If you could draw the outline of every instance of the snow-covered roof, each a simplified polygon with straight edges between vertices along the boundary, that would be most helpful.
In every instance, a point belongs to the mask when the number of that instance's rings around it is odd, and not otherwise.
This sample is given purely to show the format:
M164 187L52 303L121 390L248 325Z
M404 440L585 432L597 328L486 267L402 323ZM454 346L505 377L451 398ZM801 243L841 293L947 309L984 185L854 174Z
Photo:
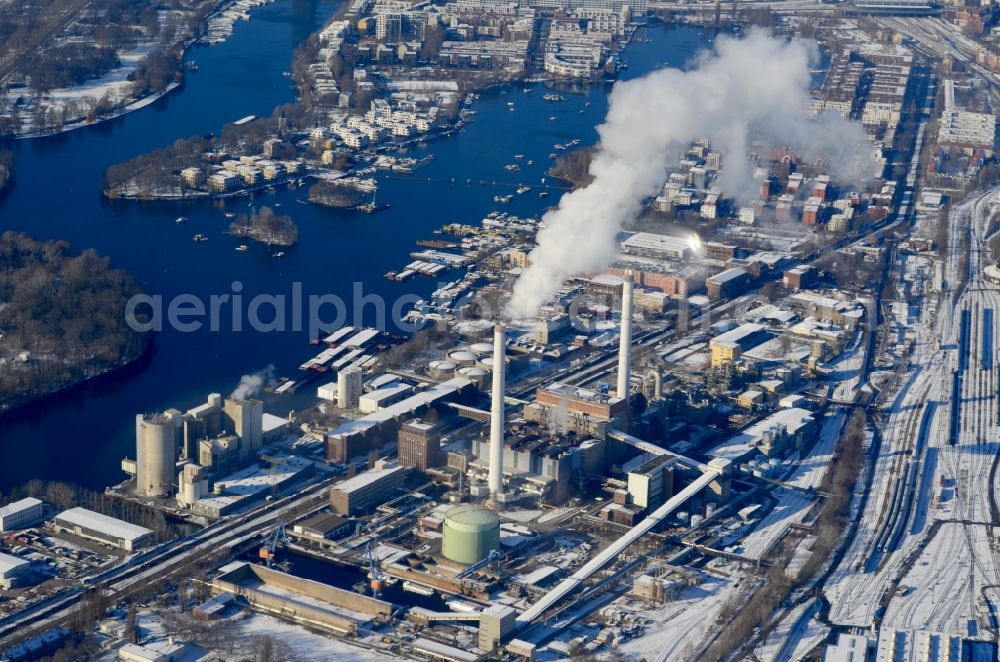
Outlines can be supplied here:
M133 541L153 533L152 530L80 507L76 507L61 513L55 519L61 523L78 526L102 533L117 539Z
M36 506L42 504L42 501L33 497L27 497L9 504L0 508L0 517L8 516Z
M8 554L0 553L0 577L4 576L12 570L21 567L27 566L29 562L23 559Z

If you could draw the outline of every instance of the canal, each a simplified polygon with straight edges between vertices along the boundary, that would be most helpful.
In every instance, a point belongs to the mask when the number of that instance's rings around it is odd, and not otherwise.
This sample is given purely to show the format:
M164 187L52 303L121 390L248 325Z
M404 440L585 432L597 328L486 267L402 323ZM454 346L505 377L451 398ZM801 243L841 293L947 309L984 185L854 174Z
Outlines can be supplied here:
M283 563L287 561L289 565L281 570L298 577L327 584L345 590L354 591L356 586L360 584L368 585L367 573L357 568L332 563L292 550L279 551L279 561ZM399 606L412 607L420 607L434 611L450 611L444 598L437 593L428 596L404 590L401 581L387 585L380 595L381 599ZM371 590L366 590L365 595L371 596Z
M269 205L293 217L300 229L300 243L279 260L266 250L234 251L239 241L227 235L225 211L246 211L249 200L240 197L221 205L209 202L161 203L104 200L99 191L105 167L191 135L217 132L223 124L250 114L269 115L275 106L294 99L288 72L294 47L324 23L340 4L332 0L281 0L253 11L253 20L238 23L232 37L222 45L194 48L188 55L200 65L178 91L139 111L110 122L60 135L16 143L17 185L0 200L0 229L26 232L42 240L65 239L77 249L93 248L136 276L146 290L167 300L190 293L204 300L240 289L246 301L258 294L290 296L299 283L305 296L335 294L348 302L348 323L373 323L374 306L356 310L358 293L380 296L390 304L402 296L426 297L438 284L422 277L398 284L382 276L405 265L417 239L430 238L432 230L452 221L474 224L495 208L522 215L538 215L558 200L558 192L542 200L534 192L516 197L508 206L494 203L493 196L520 184L540 185L555 145L576 139L591 145L607 107L608 84L557 90L567 101L544 102L545 87L535 84L489 90L475 104L476 118L462 133L410 151L409 156L435 155L436 159L405 177L381 177L379 201L392 207L373 216L303 204L304 189L289 189L257 195L252 204ZM167 329L157 335L153 353L132 368L57 395L0 419L0 441L6 460L0 463L0 492L35 478L67 481L96 489L121 481L120 459L134 455L134 418L137 413L194 407L210 392L230 393L242 375L273 365L277 375L294 375L298 365L316 351L308 345L308 329L267 332L237 331L224 323L217 332L206 328L190 333ZM630 66L623 77L634 77L663 65L683 66L709 38L693 28L659 26L645 29L625 53ZM265 409L281 416L303 402L300 396L265 396ZM518 173L504 170L516 153L525 155ZM194 232L208 235L207 242L192 242ZM181 214L191 219L181 226L173 221ZM495 181L497 186L466 182Z

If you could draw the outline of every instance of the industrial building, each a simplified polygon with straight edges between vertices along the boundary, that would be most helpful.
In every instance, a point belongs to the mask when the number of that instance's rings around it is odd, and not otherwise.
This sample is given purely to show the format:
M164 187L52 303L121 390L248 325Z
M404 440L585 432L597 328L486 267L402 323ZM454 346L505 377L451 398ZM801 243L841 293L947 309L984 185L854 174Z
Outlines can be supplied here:
M330 488L330 502L335 512L348 516L368 511L378 505L390 500L394 492L404 484L409 469L387 460L378 460L374 468L359 474Z
M566 384L557 383L536 389L535 402L525 407L523 414L526 420L544 423L554 422L565 432L569 431L603 438L605 430L609 427L626 428L629 412L627 400L620 397Z
M227 566L226 571L211 582L211 590L214 595L227 594L238 595L254 609L261 612L279 614L286 618L304 623L343 635L356 635L361 625L378 617L386 618L393 612L393 604L318 582L300 578L255 564L241 563L233 567Z
M875 662L951 662L965 659L962 637L951 634L918 630L899 630L889 627L884 627L879 630L877 643L875 649Z
M748 323L721 334L710 340L709 345L711 353L711 363L713 367L729 363L737 363L741 358L743 353L763 343L771 337L762 324Z
M189 507L208 494L209 472L204 466L193 464L185 464L178 476L178 485L177 502L182 507Z
M123 469L136 476L136 493L141 496L161 496L174 493L179 488L177 461L181 458L198 463L214 476L221 476L252 463L263 447L265 433L263 404L260 400L228 398L224 400L220 394L210 394L206 403L182 413L174 408L162 413L136 416L136 459L134 463L127 459L122 462ZM278 423L271 421L269 427L280 432L284 423L279 419Z
M468 565L477 563L487 558L491 552L500 548L500 521L495 513L483 507L465 504L457 506L447 512L443 527L442 554L449 560Z
M124 662L180 662L187 657L189 647L186 643L169 640L153 642L143 645L128 643L118 649L118 659Z
M398 453L399 463L405 467L417 468L422 471L439 466L441 462L440 445L441 436L439 426L417 419L406 424L400 429L398 440Z
M343 409L352 408L358 406L359 401L362 390L363 373L362 369L355 366L349 366L338 372L337 391L337 406Z
M0 508L0 532L6 532L27 527L42 520L44 516L44 504L41 500L31 497L27 497L18 501L9 504Z
M627 473L627 491L631 501L634 505L648 509L654 508L662 504L673 492L675 458L667 456L658 456L644 462Z
M358 403L358 408L361 413L369 414L381 411L394 404L404 399L414 391L413 386L404 383L395 382L360 396Z
M592 473L602 473L604 466L605 446L604 442L573 434L563 435L551 435L547 428L535 422L520 421L511 425L504 435L499 462L494 463L492 439L473 439L471 451L477 458L468 463L468 473L472 491L475 496L482 481L487 480L494 466L502 466L502 501L510 503L525 499L529 505L541 503L557 505L565 502L571 495L571 480L588 466L593 467Z
M865 309L861 302L856 299L844 300L810 291L801 291L787 298L789 307L803 315L811 316L821 321L830 322L853 329L864 319Z
M8 590L24 584L27 580L30 570L30 563L26 560L8 554L0 553L0 588Z
M262 427L263 409L263 404L260 400L246 399L230 399L225 400L223 410L226 430L232 432L240 439L239 454L241 467L254 460L257 453L261 450L263 443L263 431Z
M794 407L780 410L713 448L710 454L714 458L724 458L734 462L750 459L759 454L769 458L782 456L793 448L799 448L815 429L815 421L812 411Z
M651 257L659 259L684 260L692 254L692 243L689 238L664 235L645 232L637 232L624 239L619 245L624 254L642 257Z
M223 434L213 438L206 438L199 441L197 463L207 471L216 476L225 476L237 470L240 464L240 440L236 435L228 434Z
M477 397L477 387L472 381L462 378L454 378L439 384L431 386L378 411L344 423L325 435L327 461L346 462L358 457L363 457L373 450L378 451L385 444L396 441L401 424L418 417L443 419L454 416L455 412L447 403L471 404Z
M80 507L76 507L61 513L52 520L51 525L56 531L63 531L131 552L154 541L154 534L152 530Z

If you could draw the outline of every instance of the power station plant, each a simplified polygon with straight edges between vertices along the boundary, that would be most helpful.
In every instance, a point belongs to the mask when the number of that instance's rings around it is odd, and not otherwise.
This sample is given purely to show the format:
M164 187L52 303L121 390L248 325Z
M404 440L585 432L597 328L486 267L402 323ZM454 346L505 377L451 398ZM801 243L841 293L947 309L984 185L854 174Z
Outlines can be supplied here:
M426 365L426 381L412 373L370 375L356 365L341 366L334 381L318 387L319 412L332 421L319 439L326 464L345 466L350 476L326 479L315 475L312 461L296 453L287 433L276 458L271 446L264 452L269 418L260 400L209 396L206 402L185 412L174 410L136 417L137 459L122 464L135 475L135 495L149 499L175 496L177 505L196 514L219 519L298 481L333 481L305 520L276 528L260 549L269 566L266 582L319 597L319 589L283 577L281 563L291 542L296 554L330 555L364 570L365 578L354 588L379 600L396 586L417 594L463 597L476 603L449 600L439 609L412 608L406 618L420 628L465 621L479 623L479 647L533 656L534 644L516 637L531 631L549 609L573 603L575 592L617 562L619 552L634 544L648 548L647 533L704 521L729 496L732 464L726 459L694 460L634 436L649 424L650 416L662 416L665 392L662 370L647 364L633 392L634 273L627 269L621 280L617 337L609 343L602 366L608 381L539 380L533 387L508 394L508 379L531 369L532 359L504 322L491 324L492 342L479 338ZM519 512L576 511L585 503L593 504L578 525L588 536L607 537L611 546L598 554L585 554L575 566L560 571L556 529L515 523L507 517ZM340 605L352 605L352 599L344 595L330 599ZM288 599L260 595L251 604ZM323 617L317 621L341 628L341 620ZM531 598L516 608L512 595ZM508 604L488 604L498 593ZM312 429L304 424L302 440L308 440Z
M207 493L208 478L220 478L257 461L257 456L263 448L264 422L263 402L255 399L224 399L218 394L211 394L205 403L183 413L175 409L150 415L140 414L136 416L136 460L123 460L123 470L135 476L135 491L137 495L147 497L163 497L180 493L182 502L191 503Z

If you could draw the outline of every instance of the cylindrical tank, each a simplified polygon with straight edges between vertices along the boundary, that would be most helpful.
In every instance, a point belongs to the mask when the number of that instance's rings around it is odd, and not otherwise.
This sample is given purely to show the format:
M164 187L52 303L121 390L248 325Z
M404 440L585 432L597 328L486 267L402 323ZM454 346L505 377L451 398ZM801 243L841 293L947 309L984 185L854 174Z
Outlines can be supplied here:
M465 366L471 366L475 365L477 358L476 354L468 350L454 350L448 354L448 360L454 363Z
M177 432L175 424L171 418L163 414L146 417L140 414L136 420L136 490L139 495L152 496L170 492L176 480L175 469L177 446Z
M475 366L492 372L495 362L494 357L491 355L480 357ZM510 369L510 357L506 357L504 362L509 372Z
M486 559L490 552L499 548L500 534L500 522L495 513L481 506L465 504L451 509L446 513L443 531L442 553L446 558L455 562L470 565Z
M481 390L484 388L487 382L487 377L490 373L487 371L480 368L466 366L458 369L455 373L456 377L461 377L469 380L475 383L477 387Z
M493 350L492 344L487 342L481 342L472 344L468 350L477 354L490 354Z
M691 527L696 527L700 525L704 521L704 517L700 515L696 514L691 516L690 523Z
M436 378L445 379L451 376L458 366L454 363L449 361L434 361L429 364L428 369L430 375Z

